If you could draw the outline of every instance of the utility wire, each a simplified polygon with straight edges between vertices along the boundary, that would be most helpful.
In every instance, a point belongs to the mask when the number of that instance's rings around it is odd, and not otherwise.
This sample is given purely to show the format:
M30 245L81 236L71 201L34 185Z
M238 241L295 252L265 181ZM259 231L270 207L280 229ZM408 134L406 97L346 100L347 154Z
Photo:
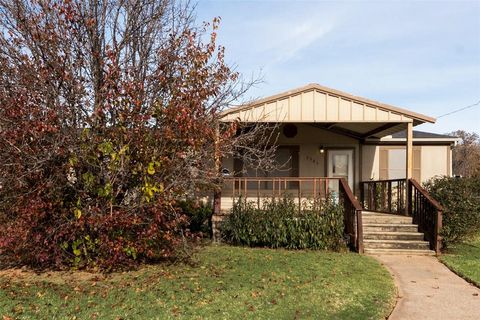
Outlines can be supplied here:
M454 110L450 112L436 117L437 119L443 117L468 109L480 105L480 100L475 103L471 105L467 106Z

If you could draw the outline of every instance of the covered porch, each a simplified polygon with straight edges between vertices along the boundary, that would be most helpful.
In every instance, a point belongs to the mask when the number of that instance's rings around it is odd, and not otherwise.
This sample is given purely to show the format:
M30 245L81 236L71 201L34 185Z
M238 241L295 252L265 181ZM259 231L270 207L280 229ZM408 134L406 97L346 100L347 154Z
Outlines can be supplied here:
M355 196L359 198L361 194L361 181L367 181L385 179L380 163L379 147L372 142L400 131L406 131L406 138L403 144L403 152L393 154L392 159L397 161L391 165L397 177L401 177L406 181L413 177L413 126L428 122L435 122L433 118L403 109L314 84L266 98L226 111L223 116L223 122L238 121L246 123L278 123L276 161L285 165L283 169L270 172L261 172L247 168L238 159L222 159L222 167L226 177L222 197L223 203L221 210L228 210L230 204L228 200L239 192L240 179L233 185L227 181L233 178L257 178L256 182L250 181L243 184L243 191L248 190L259 195L282 190L298 197L318 192L338 192L338 184L335 179L344 178ZM323 182L312 182L321 177ZM395 159L400 155L403 159ZM268 178L273 181L267 182Z
M385 213L420 216L426 207L422 203L421 197L427 199L422 191L412 207L414 190L422 188L412 180L414 168L413 149L413 126L427 122L433 123L435 119L406 110L355 96L315 84L311 84L304 87L260 100L225 112L223 121L239 121L247 123L264 122L279 124L277 158L286 164L285 170L278 170L274 172L260 172L248 169L235 159L222 159L222 170L225 174L223 187L221 193L217 193L215 200L215 216L219 217L228 213L235 202L239 199L255 203L260 210L265 201L286 196L295 199L299 209L306 208L312 203L332 196L344 206L346 231L356 249L362 253L362 210L376 211ZM403 130L407 132L403 146L404 154L400 162L404 167L394 169L401 172L402 179L380 179L381 173L379 167L379 148L371 142Z

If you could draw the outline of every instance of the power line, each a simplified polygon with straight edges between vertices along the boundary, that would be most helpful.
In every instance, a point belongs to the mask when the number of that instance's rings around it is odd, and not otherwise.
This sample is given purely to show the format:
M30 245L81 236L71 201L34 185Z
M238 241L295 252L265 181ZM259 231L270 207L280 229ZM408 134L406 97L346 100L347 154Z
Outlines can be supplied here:
M480 100L475 103L471 105L466 106L452 111L448 113L438 116L437 115L437 119L442 117L456 113L467 109L472 108L476 106L480 105Z

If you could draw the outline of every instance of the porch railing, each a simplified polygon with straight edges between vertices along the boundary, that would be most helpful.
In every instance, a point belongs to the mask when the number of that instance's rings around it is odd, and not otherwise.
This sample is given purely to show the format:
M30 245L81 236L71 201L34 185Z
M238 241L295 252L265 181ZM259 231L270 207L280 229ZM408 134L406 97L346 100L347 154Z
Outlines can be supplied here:
M244 199L252 198L256 201L258 208L262 208L263 200L288 196L298 199L300 206L302 199L309 199L313 200L326 199L329 195L338 191L338 179L334 178L304 177L234 177L224 179L224 185L222 191L222 197L231 197L235 199L241 197Z
M376 212L399 214L405 214L406 208L406 179L394 179L392 180L381 180L360 182L360 196L362 205L365 210Z
M339 187L340 201L342 202L344 210L344 219L346 234L348 234L350 238L350 242L358 253L363 253L363 235L362 212L362 208L359 202L355 197L352 192L346 180L342 178L339 181Z
M442 208L415 179L408 179L408 186L406 179L396 179L394 180L364 181L360 183L361 201L364 209L370 211L403 215L407 214L413 218L413 223L418 225L418 231L424 233L426 241L429 241L431 249L439 255L441 247L441 237L440 233L442 226Z
M361 209L361 205L355 197L346 180L338 178L316 177L233 177L224 179L224 184L221 194L222 199L231 198L233 202L240 198L255 202L259 209L262 207L264 202L273 199L289 196L298 201L298 209L302 211L302 207L308 206L309 201L315 202L324 200L331 196L336 197L344 209L344 215L345 231L349 238L350 245L360 252L363 252L362 238Z
M442 214L443 210L440 204L436 200L431 197L425 189L421 187L417 181L413 179L409 179L408 183L409 193L412 196L408 210L409 215L413 217L413 223L418 225L419 231L424 233L426 240L429 241L431 249L440 255L441 245L441 241L442 239L440 233L442 226Z

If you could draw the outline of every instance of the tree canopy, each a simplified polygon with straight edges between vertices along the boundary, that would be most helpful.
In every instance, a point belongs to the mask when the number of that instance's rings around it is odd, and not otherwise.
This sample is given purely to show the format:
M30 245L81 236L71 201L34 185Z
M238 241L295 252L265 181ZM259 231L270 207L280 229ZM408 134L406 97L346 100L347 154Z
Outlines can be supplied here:
M453 148L453 174L463 176L465 177L480 176L480 138L478 134L474 132L467 132L463 130L458 130L449 134L460 138L460 142Z
M188 233L186 219L176 204L179 198L218 188L221 182L218 165L220 157L237 156L257 165L268 164L274 151L269 145L271 131L256 124L239 136L240 123L221 123L222 110L241 97L252 83L245 83L234 69L225 63L225 48L216 44L220 18L216 18L210 23L196 24L193 7L184 1L164 0L109 1L51 0L0 0L0 212L0 252L8 262L41 267L98 267L106 269L120 268L142 261L169 258L177 255Z

